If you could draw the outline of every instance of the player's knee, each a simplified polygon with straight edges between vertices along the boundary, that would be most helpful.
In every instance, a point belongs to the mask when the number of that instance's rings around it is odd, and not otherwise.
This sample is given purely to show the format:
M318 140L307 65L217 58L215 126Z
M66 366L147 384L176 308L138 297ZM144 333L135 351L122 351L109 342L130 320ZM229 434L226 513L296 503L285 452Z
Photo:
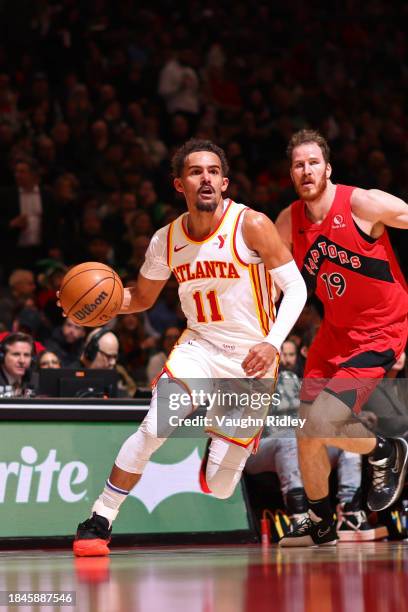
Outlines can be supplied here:
M152 454L163 444L164 440L158 438L151 432L140 427L138 431L130 436L123 444L114 463L120 468L131 473L142 473Z
M220 466L209 465L206 474L206 482L212 494L219 499L226 499L232 496L239 481L243 470L237 469L230 469Z
M226 499L232 496L236 487L236 483L231 480L229 480L224 477L220 477L216 475L209 479L207 477L207 485L211 491L212 495L218 499Z
M323 414L320 406L312 403L304 417L305 421L304 425L301 431L299 431L299 438L306 437L310 438L315 437L323 438L332 436L332 430L331 428L332 424L325 414Z

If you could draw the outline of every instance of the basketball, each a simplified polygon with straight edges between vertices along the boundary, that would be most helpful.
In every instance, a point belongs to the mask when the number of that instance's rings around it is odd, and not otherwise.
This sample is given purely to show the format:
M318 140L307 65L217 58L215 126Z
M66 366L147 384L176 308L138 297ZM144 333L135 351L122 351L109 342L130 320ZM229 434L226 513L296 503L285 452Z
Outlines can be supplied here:
M59 296L61 305L66 316L79 325L85 326L96 327L103 325L117 315L122 305L124 292L121 280L115 271L105 264L94 262L87 262L78 265L69 270L62 280Z

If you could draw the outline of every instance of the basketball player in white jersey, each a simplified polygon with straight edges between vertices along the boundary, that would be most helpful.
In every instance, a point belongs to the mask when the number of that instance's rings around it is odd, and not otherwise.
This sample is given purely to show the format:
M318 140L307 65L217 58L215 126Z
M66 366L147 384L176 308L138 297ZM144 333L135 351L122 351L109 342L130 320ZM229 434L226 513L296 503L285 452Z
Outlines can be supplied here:
M188 212L155 233L146 253L146 257L135 286L126 288L121 313L132 313L146 310L152 307L172 272L178 281L181 304L187 319L187 328L169 357L160 379L172 384L187 379L231 379L275 377L280 347L296 321L306 301L306 287L289 251L282 242L272 222L264 215L223 197L228 185L228 166L224 151L209 141L190 140L177 151L173 159L174 188L185 196ZM157 434L157 410L158 392L155 386L149 411L137 432L127 439L120 450L103 491L93 505L91 517L79 525L74 545L74 554L81 556L107 555L111 525L128 493L136 484L152 454L166 440ZM244 465L254 448L256 435L246 439L232 439L212 432L203 476L201 482L203 490L219 498L231 496L240 478ZM276 319L273 302L275 284L283 291L283 297ZM190 414L197 406L190 404L181 416Z

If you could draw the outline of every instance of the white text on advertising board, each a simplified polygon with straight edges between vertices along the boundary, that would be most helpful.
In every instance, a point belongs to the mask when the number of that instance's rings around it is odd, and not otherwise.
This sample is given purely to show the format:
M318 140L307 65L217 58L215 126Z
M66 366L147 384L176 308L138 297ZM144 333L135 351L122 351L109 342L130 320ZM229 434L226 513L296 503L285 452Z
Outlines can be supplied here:
M78 490L78 486L85 482L88 476L88 469L85 463L78 461L70 461L64 464L57 460L57 449L50 449L45 459L41 460L36 449L31 446L25 446L21 449L19 461L0 462L0 504L5 502L9 491L15 491L15 503L27 503L32 500L41 503L49 503L52 492L56 490L60 498L67 503L73 503L78 502L84 498L87 492L85 488Z

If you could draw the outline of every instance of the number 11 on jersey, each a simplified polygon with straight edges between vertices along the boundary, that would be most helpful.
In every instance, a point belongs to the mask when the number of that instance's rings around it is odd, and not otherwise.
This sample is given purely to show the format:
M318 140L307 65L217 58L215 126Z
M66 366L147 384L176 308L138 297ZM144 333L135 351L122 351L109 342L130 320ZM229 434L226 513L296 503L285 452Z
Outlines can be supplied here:
M215 290L212 290L206 293L206 297L209 305L210 315L210 322L216 322L223 321L224 319L221 313L218 301L218 298ZM193 293L193 298L195 302L197 313L197 321L200 323L205 323L209 322L207 318L204 306L203 297L201 291L197 291Z

